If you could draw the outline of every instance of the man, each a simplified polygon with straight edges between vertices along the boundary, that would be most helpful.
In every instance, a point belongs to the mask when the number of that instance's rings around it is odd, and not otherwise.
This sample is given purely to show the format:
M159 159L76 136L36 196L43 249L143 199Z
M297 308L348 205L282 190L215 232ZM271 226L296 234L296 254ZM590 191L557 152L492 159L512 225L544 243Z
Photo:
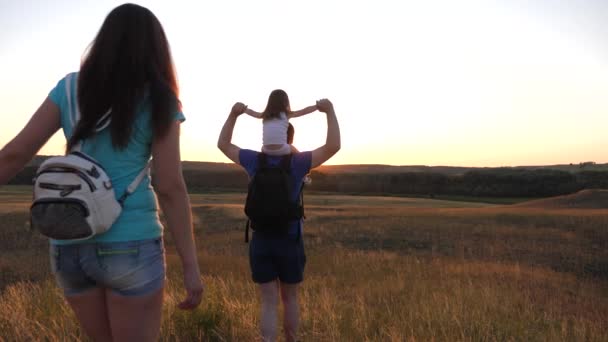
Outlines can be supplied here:
M264 341L275 341L277 336L277 307L280 295L284 308L283 327L286 341L296 341L297 331L299 323L299 313L297 291L298 285L303 279L303 273L306 260L302 238L302 219L290 221L289 232L283 236L268 236L254 232L249 246L250 264L253 280L258 284L261 295L261 333ZM332 103L325 98L317 102L318 110L327 114L327 137L324 145L312 151L301 152L293 154L290 167L292 200L296 201L301 189L304 177L313 169L324 163L339 151L341 142L339 126ZM232 135L237 118L245 111L246 107L243 103L235 103L222 129L218 142L218 147L229 159L245 168L251 178L256 172L259 152L240 148L232 143ZM282 157L267 156L266 162L271 165L278 165Z

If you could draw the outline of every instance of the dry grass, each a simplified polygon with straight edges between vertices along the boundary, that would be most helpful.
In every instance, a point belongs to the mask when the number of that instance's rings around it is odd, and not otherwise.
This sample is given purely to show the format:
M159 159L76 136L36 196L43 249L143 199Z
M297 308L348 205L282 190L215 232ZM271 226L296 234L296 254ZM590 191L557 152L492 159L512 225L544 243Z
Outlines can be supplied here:
M308 258L306 278L301 289L302 341L606 341L608 328L608 212L604 210L548 210L518 207L470 207L466 204L438 202L438 207L432 207L432 201L421 201L419 206L411 199L309 196L305 238ZM251 341L257 338L259 301L249 275L246 246L243 241L242 195L192 196L201 264L207 288L203 305L193 312L178 311L175 305L183 296L177 257L168 237L168 283L161 338L166 341ZM45 240L26 230L26 204L13 203L14 211L0 209L0 340L12 341L35 340L79 340L84 338L49 274Z

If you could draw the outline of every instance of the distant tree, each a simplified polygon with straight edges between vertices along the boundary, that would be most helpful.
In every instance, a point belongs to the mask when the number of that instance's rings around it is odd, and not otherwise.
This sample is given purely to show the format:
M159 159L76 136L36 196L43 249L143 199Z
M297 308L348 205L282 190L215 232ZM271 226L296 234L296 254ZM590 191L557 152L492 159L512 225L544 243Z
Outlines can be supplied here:
M581 169L586 167L588 166L592 166L596 164L595 162L591 161L586 161L588 162L583 162L579 163L579 166Z

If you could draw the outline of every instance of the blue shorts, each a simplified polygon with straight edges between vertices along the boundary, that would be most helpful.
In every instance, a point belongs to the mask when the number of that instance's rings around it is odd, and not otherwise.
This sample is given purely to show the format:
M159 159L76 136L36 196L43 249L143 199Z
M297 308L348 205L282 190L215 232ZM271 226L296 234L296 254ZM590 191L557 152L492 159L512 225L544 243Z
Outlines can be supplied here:
M281 237L265 236L254 232L249 247L249 258L253 281L256 283L265 283L279 279L282 283L295 284L302 282L306 259L302 238L295 238L292 236Z
M58 284L63 290L66 296L76 294L95 287L105 287L120 295L129 296L143 295L151 293L163 287L165 278L165 263L164 250L162 238L122 242L87 243L68 245L50 245L51 268L56 278Z

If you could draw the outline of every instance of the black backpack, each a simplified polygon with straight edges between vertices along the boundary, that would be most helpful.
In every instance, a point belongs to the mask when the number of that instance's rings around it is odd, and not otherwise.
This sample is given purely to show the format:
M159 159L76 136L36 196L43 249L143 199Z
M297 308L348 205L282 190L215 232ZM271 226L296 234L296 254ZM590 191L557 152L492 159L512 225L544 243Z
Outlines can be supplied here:
M245 207L245 213L248 218L245 234L245 242L248 242L249 234L249 228L262 234L279 236L288 234L289 228L289 222L303 217L303 195L301 191L296 202L291 201L292 187L291 162L292 158L292 154L282 156L280 163L276 166L272 166L267 163L267 155L261 152L258 156L258 163L256 171L249 183L247 197Z

